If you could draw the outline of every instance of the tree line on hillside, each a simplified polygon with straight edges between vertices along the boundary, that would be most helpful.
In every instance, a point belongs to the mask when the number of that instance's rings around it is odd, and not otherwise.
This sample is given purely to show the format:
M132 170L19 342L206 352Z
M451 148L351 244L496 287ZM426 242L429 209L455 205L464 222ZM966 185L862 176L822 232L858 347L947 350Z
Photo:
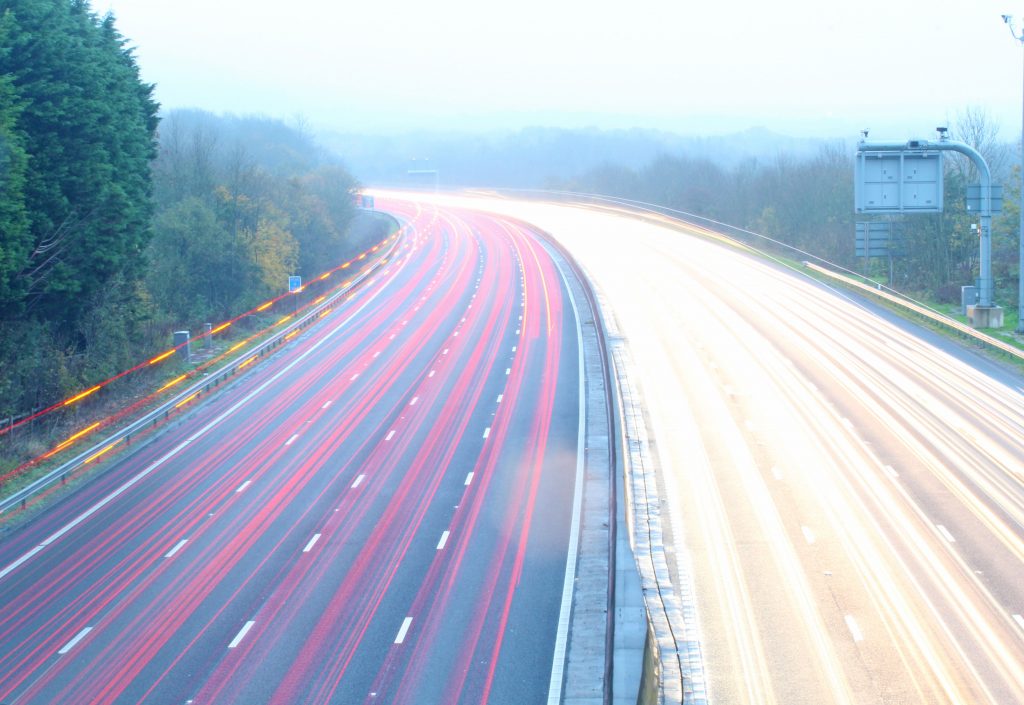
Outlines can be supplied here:
M365 245L345 235L354 213L351 195L356 183L339 161L326 155L306 132L266 118L219 117L196 111L177 111L159 117L152 86L141 81L134 55L111 15L96 16L86 0L0 0L0 421L50 405L167 348L171 331L229 318L282 291L290 274L314 275L342 261Z
M966 209L965 186L979 181L970 162L959 155L947 155L943 210L942 214L875 217L854 215L854 151L841 143L821 145L817 154L803 158L781 154L773 160L746 159L729 168L709 159L684 155L663 155L638 169L607 162L570 179L550 181L551 188L613 196L653 203L753 231L855 271L879 277L887 276L888 262L877 258L868 261L855 257L855 221L877 219L892 221L902 239L901 254L893 261L894 285L906 293L945 303L959 302L960 286L972 284L978 275L978 238L971 226L978 219ZM951 137L969 143L983 154L993 173L994 182L1004 184L1004 211L993 219L993 266L998 304L1016 307L1019 275L1017 246L1020 184L1019 169L1012 163L1013 148L998 141L998 128L982 109L968 108L951 127Z

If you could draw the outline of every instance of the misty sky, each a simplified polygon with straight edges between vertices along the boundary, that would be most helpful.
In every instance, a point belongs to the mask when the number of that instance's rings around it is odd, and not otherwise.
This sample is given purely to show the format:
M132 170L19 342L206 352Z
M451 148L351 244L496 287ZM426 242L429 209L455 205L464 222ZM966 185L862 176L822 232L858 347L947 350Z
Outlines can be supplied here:
M158 84L157 96L165 108L184 107L305 119L312 127L370 132L455 128L491 129L543 125L570 127L650 127L692 134L719 134L758 125L792 135L855 137L861 127L872 127L872 137L926 136L969 104L986 108L1011 140L1020 128L1022 51L1000 18L1001 13L1024 12L1023 0L776 0L618 0L519 0L501 3L484 0L378 0L363 3L316 0L92 0L96 12L114 11L121 31L135 44L144 79Z

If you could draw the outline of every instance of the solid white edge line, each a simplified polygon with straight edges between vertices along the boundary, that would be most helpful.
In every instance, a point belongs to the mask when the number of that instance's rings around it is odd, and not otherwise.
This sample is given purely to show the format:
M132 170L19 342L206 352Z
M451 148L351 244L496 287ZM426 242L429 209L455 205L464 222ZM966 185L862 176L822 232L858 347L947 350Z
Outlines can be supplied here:
M351 486L353 489L358 487L363 481L365 477L365 474L359 474Z
M40 549L49 545L59 539L138 483L185 448L193 441L201 437L254 398L264 390L290 371L337 334L348 326L384 289L378 288L368 297L366 301L347 318L282 369L251 392L204 426L189 438L183 441L72 520L14 562L0 570L0 580L38 553Z
M229 643L228 648L233 649L239 645L255 623L255 620L248 620L238 633L233 640Z
M169 551L164 556L164 558L170 558L174 556L179 550L185 546L189 539L182 539Z
M310 552L321 536L321 533L315 533L306 545L303 550L304 554Z
M569 630L578 551L584 478L585 416L586 406L585 387L586 389L582 326L575 298L564 273L556 264L572 306L576 322L578 351L579 412L577 444L577 464L568 550L552 667L547 701L548 705L560 705L567 651Z
M72 649L92 630L91 626L84 628L63 647L58 652L59 655L65 655Z
M864 637L855 619L852 615L847 614L844 618L848 628L855 642L863 641Z
M394 641L395 644L402 644L404 641L412 622L412 617L406 617L403 622L397 635Z
M445 530L442 534L440 539L437 545L437 550L440 550L444 548L446 544L450 534L449 530Z

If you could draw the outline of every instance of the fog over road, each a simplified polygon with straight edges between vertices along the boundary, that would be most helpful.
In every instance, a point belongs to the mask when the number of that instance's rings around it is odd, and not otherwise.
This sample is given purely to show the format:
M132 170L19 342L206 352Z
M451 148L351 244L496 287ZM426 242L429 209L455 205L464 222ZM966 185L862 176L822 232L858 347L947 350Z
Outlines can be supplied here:
M526 229L494 217L393 203L409 228L393 260L327 318L96 480L0 544L0 703L174 703L533 703L547 700L565 574L579 449L580 371L576 316L560 273L542 244Z
M711 703L798 704L1024 703L1024 378L875 307L730 247L618 212L494 199L466 199L480 208L512 214L558 236L597 284L627 341L654 435L670 517L677 580L695 589Z

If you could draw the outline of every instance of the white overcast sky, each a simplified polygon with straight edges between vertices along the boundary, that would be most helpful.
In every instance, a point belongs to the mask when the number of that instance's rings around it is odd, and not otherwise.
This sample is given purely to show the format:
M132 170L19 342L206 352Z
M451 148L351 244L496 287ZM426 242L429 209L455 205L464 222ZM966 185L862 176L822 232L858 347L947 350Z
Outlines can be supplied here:
M969 105L985 107L1010 139L1020 130L1022 50L1000 18L1003 13L1024 13L1024 0L618 0L376 0L361 3L313 0L92 0L95 12L114 11L120 31L134 43L144 79L157 84L157 98L166 108L199 107L217 112L256 113L288 119L300 116L315 127L386 133L423 128L512 128L534 125L660 128L690 134L718 134L759 125L791 135L855 137L861 127L872 127L872 138L924 136Z

